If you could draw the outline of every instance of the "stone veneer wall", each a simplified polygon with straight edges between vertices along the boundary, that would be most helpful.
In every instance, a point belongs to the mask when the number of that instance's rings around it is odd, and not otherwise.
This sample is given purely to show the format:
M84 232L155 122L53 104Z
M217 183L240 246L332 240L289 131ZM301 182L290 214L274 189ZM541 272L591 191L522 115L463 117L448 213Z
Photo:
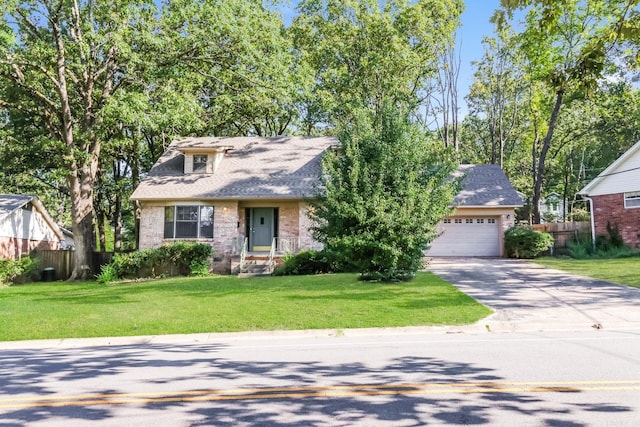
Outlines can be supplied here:
M625 243L633 248L640 246L640 208L624 208L624 193L619 193L592 197L593 203L595 232L596 236L608 236L607 227L607 223L617 227Z

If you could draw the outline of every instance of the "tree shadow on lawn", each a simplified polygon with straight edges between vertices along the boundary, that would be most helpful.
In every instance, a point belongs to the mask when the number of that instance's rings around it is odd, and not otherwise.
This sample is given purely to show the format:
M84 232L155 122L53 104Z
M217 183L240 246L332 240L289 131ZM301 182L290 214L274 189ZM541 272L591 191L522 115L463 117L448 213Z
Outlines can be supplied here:
M473 364L427 357L395 357L375 366L359 361L345 361L341 363L320 362L312 355L305 361L278 360L266 361L258 355L243 355L241 360L232 357L233 352L244 350L219 344L138 344L64 349L12 350L0 352L0 425L21 426L53 419L74 424L114 420L130 407L120 404L21 407L18 398L50 398L77 395L112 395L122 393L163 392L168 396L177 391L186 396L190 393L203 396L202 401L189 402L179 398L133 403L140 420L149 420L171 415L165 422L187 422L191 425L233 425L242 424L274 426L380 424L396 425L457 424L493 424L496 409L515 419L533 420L528 417L545 415L548 425L581 425L568 423L587 411L628 412L634 409L612 403L547 405L543 394L510 392L464 393L454 391L440 392L437 387L460 387L476 384L491 384L506 381L491 369ZM212 390L273 390L274 386L291 390L291 394L266 398L236 397L219 401ZM295 390L314 390L319 386L346 392L339 395L328 394L296 396ZM354 392L361 388L383 390L390 385L389 394L379 395ZM434 388L421 389L420 384Z

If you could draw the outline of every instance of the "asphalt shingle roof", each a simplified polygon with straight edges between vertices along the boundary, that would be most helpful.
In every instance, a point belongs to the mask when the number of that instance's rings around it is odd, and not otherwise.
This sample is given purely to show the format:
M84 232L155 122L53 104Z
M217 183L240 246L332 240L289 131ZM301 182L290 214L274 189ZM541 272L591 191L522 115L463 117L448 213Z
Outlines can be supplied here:
M0 219L5 217L30 202L34 199L34 195L27 195L5 194L0 194Z
M173 142L136 189L131 198L135 200L254 199L300 199L314 195L322 171L321 160L327 148L338 145L337 139L330 137L238 137L234 138L203 137L182 139ZM454 206L522 206L522 200L498 165L460 165L456 176L465 176L462 182L463 190L455 197ZM214 174L184 174L184 155L180 150L209 149L216 148L229 148Z
M330 137L248 137L227 138L205 137L203 138L186 138L173 142L134 192L131 198L137 200L241 199L282 198L302 199L313 195L322 170L321 163L325 151L330 147L338 144L337 139ZM184 155L180 150L198 148L211 149L216 147L229 148L214 174L184 174Z
M456 177L464 176L461 183L462 189L454 199L454 205L462 207L479 206L522 206L522 200L519 194L515 190L499 165L489 164L484 165L460 165L456 173Z

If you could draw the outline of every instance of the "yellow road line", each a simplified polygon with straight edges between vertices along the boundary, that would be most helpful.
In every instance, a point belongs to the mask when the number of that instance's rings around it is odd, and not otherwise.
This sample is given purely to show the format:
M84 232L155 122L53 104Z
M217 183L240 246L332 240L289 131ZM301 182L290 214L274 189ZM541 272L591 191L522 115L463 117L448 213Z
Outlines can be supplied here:
M20 397L0 399L0 409L76 406L115 405L138 403L187 402L204 401L250 400L263 399L281 399L370 396L390 395L440 394L505 393L577 392L590 391L640 391L640 380L620 380L618 381L569 381L547 382L479 382L457 383L411 383L325 386L275 387L236 389L176 391L174 392L153 392L63 395L36 397Z

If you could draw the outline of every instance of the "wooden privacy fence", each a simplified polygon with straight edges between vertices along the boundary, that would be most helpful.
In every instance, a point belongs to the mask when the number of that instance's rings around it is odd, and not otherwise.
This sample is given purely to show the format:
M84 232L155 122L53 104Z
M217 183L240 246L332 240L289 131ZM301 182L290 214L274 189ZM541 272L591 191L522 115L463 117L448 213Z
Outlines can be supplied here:
M574 236L580 233L590 233L590 222L564 222L562 223L554 223L536 224L532 225L533 229L551 234L554 239L554 246L552 249L552 254L566 252L568 247L568 244Z
M39 271L42 276L44 269L53 268L55 272L55 280L67 280L71 275L75 266L75 254L73 250L35 250L33 257L39 259ZM93 252L90 268L93 274L98 274L102 265L109 264L112 260L114 254L110 252Z

